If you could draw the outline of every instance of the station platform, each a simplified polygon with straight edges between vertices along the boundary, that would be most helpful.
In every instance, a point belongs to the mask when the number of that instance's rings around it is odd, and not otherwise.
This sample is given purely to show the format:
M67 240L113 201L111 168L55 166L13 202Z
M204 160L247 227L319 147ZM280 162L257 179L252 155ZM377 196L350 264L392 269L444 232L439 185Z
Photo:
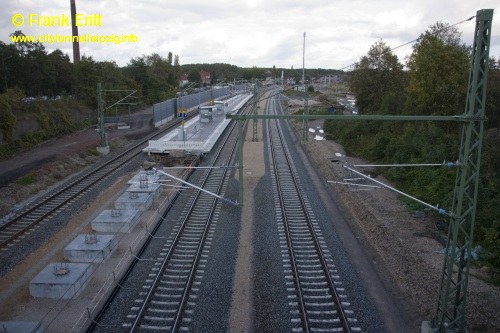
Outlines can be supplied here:
M157 140L150 140L147 147L143 149L143 152L158 154L170 154L174 152L188 152L204 154L210 152L220 136L224 131L231 120L226 118L226 114L231 114L239 112L248 101L252 98L253 94L246 93L235 96L223 102L224 108L220 111L215 111L210 113L210 118L206 118L201 114L191 119L168 134Z

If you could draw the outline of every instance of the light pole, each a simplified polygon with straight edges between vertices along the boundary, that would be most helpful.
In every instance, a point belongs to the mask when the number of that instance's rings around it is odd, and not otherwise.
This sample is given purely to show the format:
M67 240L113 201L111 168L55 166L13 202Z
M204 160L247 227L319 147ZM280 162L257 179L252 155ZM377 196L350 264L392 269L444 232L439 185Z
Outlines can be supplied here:
M303 59L302 80L302 84L304 96L304 115L308 115L308 97L306 89L305 80L305 44L306 32L304 32L303 35ZM303 122L303 141L308 141L308 120L304 119Z

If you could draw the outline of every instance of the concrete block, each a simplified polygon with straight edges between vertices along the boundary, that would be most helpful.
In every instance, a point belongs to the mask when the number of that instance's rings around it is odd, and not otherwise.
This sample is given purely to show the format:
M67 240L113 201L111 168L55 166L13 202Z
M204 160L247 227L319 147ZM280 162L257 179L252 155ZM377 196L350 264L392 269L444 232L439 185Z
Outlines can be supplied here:
M89 281L92 273L92 268L91 264L85 263L51 263L44 268L37 276L31 280L29 287L30 295L39 298L70 299L77 298Z
M112 233L123 232L129 232L137 222L141 213L137 210L103 210L91 223L93 230L100 232Z
M151 193L156 197L158 193L160 186L160 184L156 183L133 183L125 190L129 192L146 193Z
M141 211L147 210L151 205L153 201L153 197L154 197L153 193L141 192L133 192L125 191L115 202L115 208L121 210L126 210L133 209Z
M64 256L66 260L73 262L85 262L96 263L104 261L111 253L117 244L116 237L115 235L89 234L80 234L64 248Z
M127 184L130 185L144 183L152 184L157 182L165 177L163 174L158 173L153 170L141 170L128 181Z
M44 331L42 327L41 322L37 321L0 321L0 332L3 333L43 333Z
M129 186L126 190L127 192L140 193L145 193L152 194L152 199L155 200L159 195L159 190L161 185L157 183L146 183L148 184L142 183L143 184L137 183L136 183L129 185Z

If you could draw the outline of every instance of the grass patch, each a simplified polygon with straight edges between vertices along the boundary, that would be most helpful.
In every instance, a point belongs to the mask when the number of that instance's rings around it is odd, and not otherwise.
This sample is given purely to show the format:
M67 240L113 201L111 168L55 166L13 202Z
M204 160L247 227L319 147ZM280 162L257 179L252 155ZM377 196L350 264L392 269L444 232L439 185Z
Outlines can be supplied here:
M34 173L30 173L17 179L16 182L17 184L27 186L25 185L30 185L36 182L37 181L37 177Z

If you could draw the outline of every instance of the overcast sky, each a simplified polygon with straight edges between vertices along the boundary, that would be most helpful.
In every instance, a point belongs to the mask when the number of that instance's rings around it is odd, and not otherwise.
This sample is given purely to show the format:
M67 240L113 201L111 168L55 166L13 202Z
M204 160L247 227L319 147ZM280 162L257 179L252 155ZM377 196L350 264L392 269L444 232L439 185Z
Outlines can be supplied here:
M139 43L105 44L84 43L80 45L82 55L92 56L96 61L113 60L120 65L126 65L132 57L157 53L166 58L169 51L180 56L180 64L199 63L227 63L244 67L302 67L303 32L306 32L306 68L342 68L359 60L377 40L382 39L390 46L394 47L414 39L437 21L453 24L473 16L480 9L494 9L493 30L490 55L500 59L500 1L495 0L311 0L81 0L76 0L77 12L84 14L102 14L102 27L79 27L80 35L134 34L138 36ZM23 27L17 28L11 23L12 15L17 14L57 15L70 13L70 0L1 0L0 21L0 40L10 44L9 34L20 29L27 35L61 34L71 35L71 27L29 27L28 18ZM466 44L472 44L475 19L457 26ZM45 43L47 50L61 49L72 58L71 43L61 43L52 45ZM411 45L395 51L402 63L411 50Z

